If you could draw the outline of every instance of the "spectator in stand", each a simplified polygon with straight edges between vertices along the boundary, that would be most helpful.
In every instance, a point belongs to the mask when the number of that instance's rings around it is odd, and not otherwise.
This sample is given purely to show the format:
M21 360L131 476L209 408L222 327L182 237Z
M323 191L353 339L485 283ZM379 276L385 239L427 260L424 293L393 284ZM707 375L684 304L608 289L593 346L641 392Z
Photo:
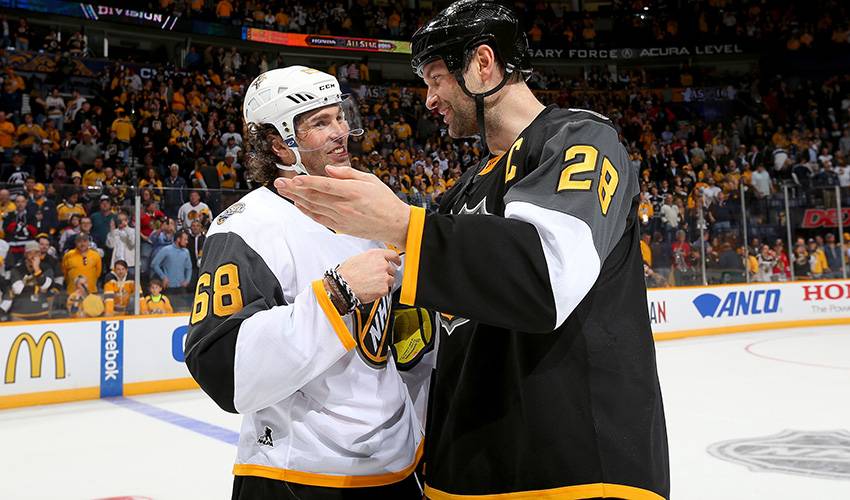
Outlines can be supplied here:
M88 187L93 187L101 185L106 178L104 171L104 161L102 157L97 157L94 161L92 168L87 170L82 177L83 186Z
M200 220L196 219L191 222L188 248L190 253L192 268L192 289L198 278L198 272L203 254L203 249L205 241L205 233L204 228Z
M212 165L207 163L206 159L199 158L195 169L193 182L196 187L205 190L208 207L212 212L218 213L219 208L220 191L221 185L218 170Z
M837 244L836 239L834 234L830 232L826 234L825 240L825 244L823 247L823 251L829 271L825 272L824 278L842 278L842 254L841 247Z
M163 288L162 282L158 279L154 278L149 282L149 295L144 297L141 302L140 312L145 315L152 314L168 314L174 312L170 299L166 295L162 294Z
M72 214L60 235L58 241L58 246L59 254L62 255L73 246L75 238L80 232L80 220L83 218L78 214Z
M115 108L116 117L111 126L111 131L115 133L115 136L121 145L121 150L124 151L129 148L131 140L135 137L136 131L134 126L130 117L125 115L125 110L121 107Z
M163 188L162 180L161 182L154 166L150 166L145 169L145 177L138 182L139 189L146 189L150 191L154 199L158 202L162 201Z
M27 211L34 214L37 210L41 210L44 218L44 225L47 230L46 232L51 235L55 233L58 229L58 224L57 210L53 201L45 197L46 187L41 183L36 183L34 187L32 199L28 202Z
M8 214L15 211L16 209L15 203L11 200L10 193L8 189L0 189L0 221L4 220Z
M0 111L0 147L2 149L6 159L11 158L12 149L16 141L16 126L9 120L5 111Z
M104 255L104 251L94 240L92 234L93 224L90 217L86 217L80 218L79 235L85 235L89 237L89 247L98 253L102 258Z
M59 291L64 284L64 277L61 270L61 265L57 255L56 249L51 245L51 239L46 236L42 235L37 237L37 242L39 246L41 259L40 264L45 271L50 270L53 280L52 291Z
M72 150L71 157L76 163L80 170L87 171L93 168L96 159L102 156L103 152L98 143L93 140L92 133L88 130L82 131L82 141L76 144Z
M65 200L57 206L57 214L59 225L68 224L72 215L77 215L82 218L88 214L84 206L79 201L80 192L76 189L72 188L68 190Z
M155 259L157 254L160 250L173 244L176 231L176 222L172 219L166 217L150 235L150 240L152 247L151 260Z
M796 244L794 252L794 260L792 264L793 266L795 278L799 280L802 279L812 279L812 270L810 262L810 257L804 244Z
M706 218L710 225L711 235L716 236L727 233L732 228L732 221L735 215L732 208L727 202L727 195L722 191L716 192L716 200L709 206Z
M233 138L235 144L241 147L243 143L243 139L241 135L237 130L236 125L233 121L228 124L228 131L221 135L221 141L226 144L227 144L230 139Z
M191 283L192 275L192 267L190 254L188 248L189 236L186 231L181 230L175 235L173 245L162 248L152 260L151 266L152 274L161 280L164 288L168 291L179 310L183 310L188 304L183 304L183 299L187 292L186 288Z
M791 277L791 265L782 240L777 238L772 249L776 257L776 265L774 269L774 274L778 281L788 281Z
M774 269L777 263L776 256L775 254L767 244L763 244L759 252L756 257L757 261L757 271L753 281L762 282L769 282L774 281Z
M830 271L826 256L823 250L814 238L809 238L807 241L808 248L807 249L809 257L810 275L812 279L823 279Z
M62 259L62 268L69 294L73 293L76 288L76 279L79 277L85 277L86 290L93 293L98 290L97 283L102 271L102 260L100 254L90 247L91 240L89 236L85 234L78 234L75 239L75 247L67 252Z
M35 143L41 143L43 139L47 139L47 135L39 124L35 123L31 113L24 114L24 121L18 126L16 131L18 144L18 147L22 149L32 149Z
M225 208L233 203L240 197L240 193L234 191L239 187L236 160L236 154L229 152L225 154L224 160L218 163L216 167L218 174L221 188L224 190L222 194L222 203Z
M69 316L73 318L81 318L95 316L99 316L100 312L96 312L99 307L95 306L95 312L92 312L91 301L90 297L94 297L95 303L99 303L100 307L103 306L102 302L98 301L98 297L89 291L86 277L82 276L77 276L73 283L74 289L69 294L66 304Z
M105 194L100 196L99 201L99 210L91 215L93 240L99 248L107 247L106 241L116 216L112 208L112 203L111 198Z
M135 264L135 229L129 226L129 215L122 210L117 217L109 220L110 230L106 239L106 246L112 250L110 268L114 268L118 261L123 261L126 268L129 262ZM133 272L133 267L129 269Z
M37 233L34 224L34 216L30 215L27 210L28 199L23 195L17 195L15 198L15 204L16 208L15 212L9 213L4 220L5 238L10 246L9 256L6 262L7 266L14 266L23 258L26 244L33 241Z
M180 166L176 163L172 163L169 167L170 176L166 177L163 183L164 190L163 201L163 212L168 216L174 218L179 219L178 213L180 209L186 201L185 194L187 187L185 179L179 175Z
M105 316L121 315L131 313L130 306L131 301L135 294L135 284L129 275L129 269L126 261L118 259L114 262L113 269L111 273L107 276L104 288L104 296Z
M652 257L652 253L651 242L652 236L648 233L643 233L641 236L640 245L640 249L643 262L647 265L651 267L653 262Z
M25 157L16 151L12 156L12 163L3 169L3 173L0 176L6 183L20 185L25 183L26 179L33 175L32 166L25 164Z
M193 220L212 219L212 213L209 206L201 200L200 191L194 190L189 192L189 201L180 207L178 215L178 229L186 229L190 227Z
M12 269L10 278L12 298L10 313L12 320L24 320L45 319L49 317L51 301L49 295L49 291L52 285L53 271L50 267L42 266L42 258L38 243L31 241L24 246L24 258Z
M684 214L680 213L678 206L674 204L674 199L672 194L667 194L665 198L664 203L661 208L662 218L667 241L672 241L673 237L672 237L679 229L680 219Z

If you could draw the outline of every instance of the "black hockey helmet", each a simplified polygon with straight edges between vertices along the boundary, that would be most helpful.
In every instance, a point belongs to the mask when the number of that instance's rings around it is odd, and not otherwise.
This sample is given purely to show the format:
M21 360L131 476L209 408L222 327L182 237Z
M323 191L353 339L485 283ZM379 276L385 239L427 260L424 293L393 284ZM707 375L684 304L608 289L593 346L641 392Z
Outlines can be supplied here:
M518 71L526 81L531 75L531 67L528 54L528 40L516 16L511 9L492 0L458 0L442 11L426 24L416 31L412 38L412 68L419 77L423 77L423 66L438 59L442 59L465 93L475 100L478 126L485 158L489 153L486 137L484 111L484 98L497 92L506 85L512 76ZM490 90L474 93L469 90L463 77L464 64L468 53L473 49L484 44L490 46L503 65L505 70L502 81Z
M528 40L516 16L509 8L491 0L459 0L450 5L417 31L412 38L412 55L411 64L415 73L421 77L425 65L439 58L443 59L449 71L456 75L463 71L464 60L468 51L482 44L488 44L501 60L508 74L518 71L530 75L531 69L528 53Z

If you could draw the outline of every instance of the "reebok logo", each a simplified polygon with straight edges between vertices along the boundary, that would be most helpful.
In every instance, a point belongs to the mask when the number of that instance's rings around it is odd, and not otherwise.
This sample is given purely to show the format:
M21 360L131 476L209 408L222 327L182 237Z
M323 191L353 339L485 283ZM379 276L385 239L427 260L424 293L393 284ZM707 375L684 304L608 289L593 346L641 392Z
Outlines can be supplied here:
M271 428L269 426L265 426L264 430L264 434L258 438L257 443L261 445L274 447Z
M730 292L724 297L709 293L701 294L694 299L693 303L702 318L715 317L713 318L742 316L774 313L778 312L781 290L777 289L770 290L752 290L745 292Z
M119 370L117 360L120 353L117 342L118 330L119 326L117 322L109 321L106 325L105 341L103 346L104 358L104 371L103 375L105 381L112 380L118 380Z
M113 397L123 395L123 331L124 327L123 320L101 321L100 392L102 397Z

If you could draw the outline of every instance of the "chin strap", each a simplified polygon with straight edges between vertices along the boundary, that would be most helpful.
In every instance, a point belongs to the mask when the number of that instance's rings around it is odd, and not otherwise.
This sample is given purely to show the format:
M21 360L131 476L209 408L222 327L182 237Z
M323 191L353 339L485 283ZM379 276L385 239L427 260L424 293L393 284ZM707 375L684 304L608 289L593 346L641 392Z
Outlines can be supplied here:
M292 165L284 165L280 163L275 164L278 169L285 171L293 171L298 174L302 174L309 175L306 169L303 165L301 160L301 156L298 147L289 149L295 154L295 163Z
M480 135L480 140L482 144L482 152L481 157L486 158L489 154L489 149L486 138L485 113L484 99L489 96L494 94L503 88L507 83L513 74L516 68L511 64L507 64L503 77L500 83L493 88L485 92L479 93L473 93L467 87L461 72L458 72L455 76L464 93L475 100L477 122Z

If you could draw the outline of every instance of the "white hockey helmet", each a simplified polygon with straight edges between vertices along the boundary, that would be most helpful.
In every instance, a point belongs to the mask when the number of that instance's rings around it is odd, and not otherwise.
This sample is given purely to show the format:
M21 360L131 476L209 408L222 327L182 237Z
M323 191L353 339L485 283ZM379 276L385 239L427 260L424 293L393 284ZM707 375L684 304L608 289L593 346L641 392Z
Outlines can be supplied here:
M243 116L245 123L272 124L280 134L284 141L295 153L296 163L291 166L277 165L284 170L293 170L299 173L307 173L302 163L295 136L295 118L301 114L324 106L341 103L343 99L339 83L334 76L312 68L301 66L292 66L284 68L274 69L261 74L249 85L246 91L243 106Z

